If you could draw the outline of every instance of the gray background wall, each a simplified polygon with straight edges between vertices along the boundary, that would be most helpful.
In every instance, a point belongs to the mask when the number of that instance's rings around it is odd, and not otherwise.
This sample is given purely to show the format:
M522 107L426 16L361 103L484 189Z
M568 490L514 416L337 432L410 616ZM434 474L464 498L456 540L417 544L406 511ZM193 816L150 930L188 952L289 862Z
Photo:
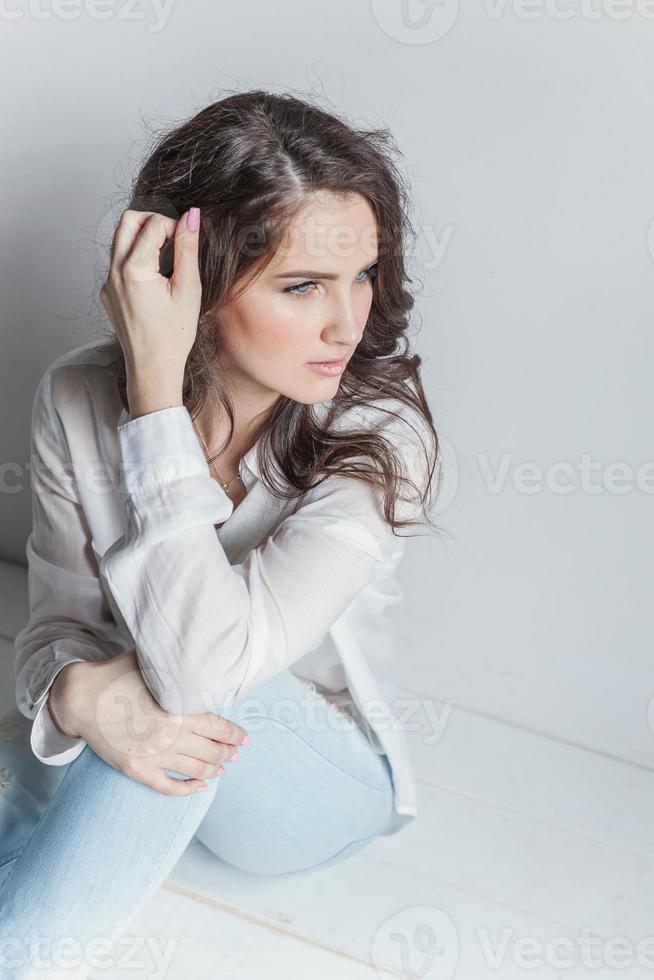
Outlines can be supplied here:
M18 0L0 14L6 98L2 101L4 187L2 329L0 553L21 563L29 527L28 420L36 380L55 355L96 338L98 247L124 203L120 195L144 148L144 122L166 127L232 90L260 87L322 97L360 125L389 125L401 147L415 196L420 235L412 266L424 282L415 322L417 348L424 358L424 379L445 449L445 488L438 520L448 532L443 538L412 540L403 573L406 605L400 620L398 678L417 691L651 767L653 758L652 551L654 471L652 425L654 146L652 123L654 5L642 0L546 0L424 4L419 1L237 3L108 4L97 10L89 0L62 6Z

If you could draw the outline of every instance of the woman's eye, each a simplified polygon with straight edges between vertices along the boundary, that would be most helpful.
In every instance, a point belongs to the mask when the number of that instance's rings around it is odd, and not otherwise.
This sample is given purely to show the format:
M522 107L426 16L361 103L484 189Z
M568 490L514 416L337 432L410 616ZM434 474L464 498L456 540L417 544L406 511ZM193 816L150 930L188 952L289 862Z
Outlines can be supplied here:
M372 280L376 277L377 273L377 262L374 265L365 270L360 274ZM357 280L357 281L362 282L366 280Z
M314 281L309 281L292 286L286 288L284 291L296 296L299 297L307 295L307 292L297 292L297 290L300 290L307 286L316 285Z
M308 287L317 285L316 281L307 281L302 283L285 288L284 292L294 295L299 298L309 295L309 290L303 291ZM377 262L374 265L359 273L355 281L360 284L366 282L369 277L372 281L376 277L377 271ZM362 275L365 278L357 278Z

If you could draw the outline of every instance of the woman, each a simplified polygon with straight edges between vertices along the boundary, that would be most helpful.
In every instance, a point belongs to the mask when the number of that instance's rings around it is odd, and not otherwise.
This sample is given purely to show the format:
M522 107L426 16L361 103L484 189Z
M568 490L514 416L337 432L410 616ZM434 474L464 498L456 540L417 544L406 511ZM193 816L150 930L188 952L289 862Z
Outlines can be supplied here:
M384 145L388 132L363 132L299 99L253 90L212 104L160 140L143 166L113 239L110 269L100 295L113 329L107 344L80 347L50 364L37 389L32 418L33 529L27 544L31 616L16 640L17 707L32 723L28 747L36 787L45 764L61 768L62 777L30 819L17 823L2 859L0 952L14 957L1 976L31 977L27 934L44 936L40 954L64 935L80 943L79 977L91 969L85 952L94 937L117 937L167 876L194 835L217 856L255 875L299 874L344 859L380 834L394 833L416 816L415 785L402 733L385 695L394 690L384 669L395 654L383 613L401 594L393 577L405 545L400 531L427 517L439 444L419 374L420 356L407 354L406 328L413 299L407 290L404 254L409 227L404 189Z

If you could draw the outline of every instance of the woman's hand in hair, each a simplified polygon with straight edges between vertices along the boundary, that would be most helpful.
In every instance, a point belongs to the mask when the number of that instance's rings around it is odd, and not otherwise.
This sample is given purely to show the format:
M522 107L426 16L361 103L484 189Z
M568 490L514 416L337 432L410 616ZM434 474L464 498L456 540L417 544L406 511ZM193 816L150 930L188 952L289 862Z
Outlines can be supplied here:
M69 737L82 737L102 759L128 776L166 795L188 795L198 790L205 780L218 777L224 767L220 764L228 760L246 736L245 730L237 724L212 712L183 715L169 713L155 700L145 682L139 666L135 649L130 649L104 662L76 662L65 667L57 677L50 691L53 721ZM163 770L178 772L190 778L182 780L169 776Z
M181 393L186 362L195 340L201 304L202 289L198 260L200 209L192 208L176 220L155 212L123 211L114 234L111 263L107 279L100 291L100 298L122 346L132 387L143 385L145 389L163 390L168 397ZM170 280L159 272L160 249L171 239L174 247L174 267Z

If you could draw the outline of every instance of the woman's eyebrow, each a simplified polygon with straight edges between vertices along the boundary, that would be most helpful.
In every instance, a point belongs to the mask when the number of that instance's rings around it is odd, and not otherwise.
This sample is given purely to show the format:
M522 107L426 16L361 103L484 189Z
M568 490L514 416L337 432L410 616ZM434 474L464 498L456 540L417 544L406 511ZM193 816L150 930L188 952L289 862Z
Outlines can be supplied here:
M274 275L273 278L291 278L304 277L308 278L333 280L338 278L339 274L307 270L298 270ZM378 260L378 256L371 261L367 263L357 274L367 269Z

